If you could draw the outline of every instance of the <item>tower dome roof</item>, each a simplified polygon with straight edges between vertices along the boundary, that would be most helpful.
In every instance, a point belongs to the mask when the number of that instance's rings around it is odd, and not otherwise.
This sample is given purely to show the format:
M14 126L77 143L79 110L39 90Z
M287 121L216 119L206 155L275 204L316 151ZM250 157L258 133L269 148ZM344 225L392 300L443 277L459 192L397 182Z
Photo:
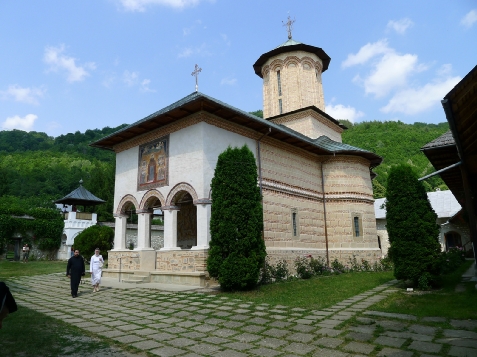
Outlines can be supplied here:
M255 72L259 77L263 78L262 73L262 67L266 62L270 58L279 54L288 52L297 51L303 51L312 53L319 57L322 60L323 66L322 72L327 71L331 58L326 54L322 48L317 47L309 45L296 41L292 39L288 39L287 41L281 44L272 50L260 56L253 66Z

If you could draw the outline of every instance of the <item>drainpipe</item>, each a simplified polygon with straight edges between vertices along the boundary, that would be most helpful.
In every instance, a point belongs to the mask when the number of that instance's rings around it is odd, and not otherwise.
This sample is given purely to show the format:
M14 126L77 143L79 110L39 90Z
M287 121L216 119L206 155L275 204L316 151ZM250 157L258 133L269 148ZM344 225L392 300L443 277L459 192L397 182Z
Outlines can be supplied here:
M263 203L262 186L262 179L261 160L261 155L260 142L263 138L271 133L271 127L268 128L270 129L257 140L257 151L258 149L257 156L258 162L259 180L260 196L262 200L262 204Z
M330 267L329 256L328 235L327 228L327 224L326 205L325 198L324 179L323 164L330 160L331 158L328 159L321 162L320 163L321 172L322 186L322 199L323 203L324 221L325 232L326 252L326 256L327 266Z

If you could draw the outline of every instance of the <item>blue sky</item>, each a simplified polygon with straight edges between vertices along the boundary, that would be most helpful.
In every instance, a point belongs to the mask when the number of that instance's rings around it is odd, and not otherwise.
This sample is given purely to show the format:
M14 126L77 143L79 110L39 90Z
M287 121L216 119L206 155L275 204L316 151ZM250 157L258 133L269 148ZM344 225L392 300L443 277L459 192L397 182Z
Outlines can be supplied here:
M259 57L287 40L287 32L283 24L289 15L294 18L293 39L322 48L332 58L329 68L323 75L326 111L335 118L354 121L399 120L408 123L419 122L438 123L446 120L439 100L477 64L477 4L475 0L441 1L330 0L326 1L210 0L33 0L13 1L3 0L0 6L0 130L15 129L44 132L52 136L134 122L194 92L195 83L191 73L196 63L203 69L199 77L199 91L246 111L262 109L262 81L253 71L252 65Z

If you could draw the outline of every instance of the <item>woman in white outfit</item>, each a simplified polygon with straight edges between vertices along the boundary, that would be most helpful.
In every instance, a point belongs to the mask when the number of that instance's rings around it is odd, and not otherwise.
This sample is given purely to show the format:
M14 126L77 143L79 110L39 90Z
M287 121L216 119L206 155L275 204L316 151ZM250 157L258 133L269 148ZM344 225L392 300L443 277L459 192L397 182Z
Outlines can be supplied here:
M99 248L95 248L95 254L91 257L90 264L91 282L93 286L93 292L95 292L99 291L99 285L101 281L102 269L102 268L104 261L103 257L99 254L100 252Z

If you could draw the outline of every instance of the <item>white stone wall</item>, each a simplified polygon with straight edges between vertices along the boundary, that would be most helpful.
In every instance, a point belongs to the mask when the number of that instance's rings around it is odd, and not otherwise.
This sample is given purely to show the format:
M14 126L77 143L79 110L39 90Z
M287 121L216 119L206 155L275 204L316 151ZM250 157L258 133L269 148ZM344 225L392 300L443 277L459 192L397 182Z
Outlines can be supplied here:
M192 186L196 192L199 199L209 197L210 185L219 154L229 147L240 147L246 144L255 155L256 149L256 144L255 140L240 135L203 122L185 127L177 131L170 133L169 142L169 185L156 188L166 199L173 187L180 183L186 183ZM137 191L138 157L139 145L117 153L116 179L114 204L116 210L120 201L124 196L130 194L134 197L139 204L147 191ZM164 134L158 131L156 137L160 139Z

